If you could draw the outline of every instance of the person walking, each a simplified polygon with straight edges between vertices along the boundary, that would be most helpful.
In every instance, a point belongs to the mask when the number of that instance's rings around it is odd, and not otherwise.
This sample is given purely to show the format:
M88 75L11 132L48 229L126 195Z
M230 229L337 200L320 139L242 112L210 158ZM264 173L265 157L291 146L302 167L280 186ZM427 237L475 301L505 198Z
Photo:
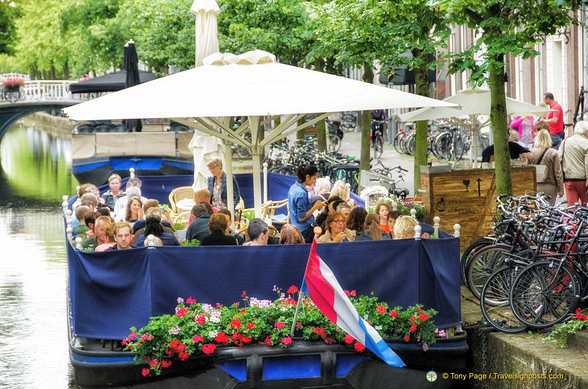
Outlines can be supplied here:
M558 149L560 144L563 139L565 135L564 131L563 110L561 106L558 102L554 100L554 95L547 91L544 95L544 102L550 109L555 110L548 113L544 122L550 125L549 126L550 135L552 139L553 148Z
M564 180L568 205L572 205L580 201L584 206L588 201L588 196L586 187L588 175L588 122L584 121L579 121L574 128L574 136L565 139L562 143L561 147L558 151L561 162L564 175Z

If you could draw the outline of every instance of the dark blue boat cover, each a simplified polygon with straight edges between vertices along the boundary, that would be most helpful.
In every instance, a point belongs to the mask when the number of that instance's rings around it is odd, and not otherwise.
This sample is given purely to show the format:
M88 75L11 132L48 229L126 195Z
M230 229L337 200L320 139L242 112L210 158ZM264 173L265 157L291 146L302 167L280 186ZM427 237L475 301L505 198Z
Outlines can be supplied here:
M229 304L240 301L243 290L250 296L275 300L274 284L285 290L292 285L300 286L307 261L310 245L230 246L176 247L156 247L94 253L80 252L68 244L69 282L74 334L81 337L108 339L121 339L127 336L131 326L141 327L146 324L151 316L174 312L177 298L191 296L201 302ZM393 307L423 304L426 309L433 308L440 313L433 319L440 329L460 324L460 308L459 240L455 238L440 239L375 241L318 245L318 253L331 268L344 289L355 290L360 294L374 293Z

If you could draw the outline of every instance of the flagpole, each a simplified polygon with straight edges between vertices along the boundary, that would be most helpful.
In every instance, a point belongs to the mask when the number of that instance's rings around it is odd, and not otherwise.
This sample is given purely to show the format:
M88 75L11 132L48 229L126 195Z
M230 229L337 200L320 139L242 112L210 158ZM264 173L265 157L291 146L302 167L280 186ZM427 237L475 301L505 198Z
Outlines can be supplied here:
M298 316L299 312L299 309L302 298L302 292L305 281L305 279L303 275L303 279L299 293L298 300L295 313L293 320L293 322L291 328L290 337L294 337L295 326L296 326ZM314 228L313 232L315 233L315 237L312 239L316 239L322 232L322 229L318 226Z
M294 337L295 326L296 326L298 314L299 314L299 308L301 304L303 292L302 291L302 286L300 287L299 293L298 300L291 328L290 336L293 337ZM302 284L303 286L304 284L304 277L303 280Z

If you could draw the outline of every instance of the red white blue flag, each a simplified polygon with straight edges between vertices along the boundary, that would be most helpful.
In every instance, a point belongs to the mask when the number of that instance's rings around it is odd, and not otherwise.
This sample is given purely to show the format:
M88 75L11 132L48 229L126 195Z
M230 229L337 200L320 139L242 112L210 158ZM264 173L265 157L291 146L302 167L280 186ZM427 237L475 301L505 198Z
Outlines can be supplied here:
M312 244L305 272L305 276L302 288L323 314L327 316L330 320L383 360L386 364L396 367L405 367L404 361L393 351L372 326L360 317L357 311L341 287L331 270L319 256L316 252L317 243L315 238Z

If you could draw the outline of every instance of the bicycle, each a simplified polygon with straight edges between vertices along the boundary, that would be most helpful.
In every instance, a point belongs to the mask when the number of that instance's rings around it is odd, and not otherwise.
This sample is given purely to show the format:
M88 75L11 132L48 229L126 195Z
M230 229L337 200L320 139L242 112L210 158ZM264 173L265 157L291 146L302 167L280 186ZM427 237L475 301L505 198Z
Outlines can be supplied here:
M383 153L384 143L384 131L386 123L385 121L376 120L372 120L371 129L372 129L371 138L374 154L374 159L380 159Z

